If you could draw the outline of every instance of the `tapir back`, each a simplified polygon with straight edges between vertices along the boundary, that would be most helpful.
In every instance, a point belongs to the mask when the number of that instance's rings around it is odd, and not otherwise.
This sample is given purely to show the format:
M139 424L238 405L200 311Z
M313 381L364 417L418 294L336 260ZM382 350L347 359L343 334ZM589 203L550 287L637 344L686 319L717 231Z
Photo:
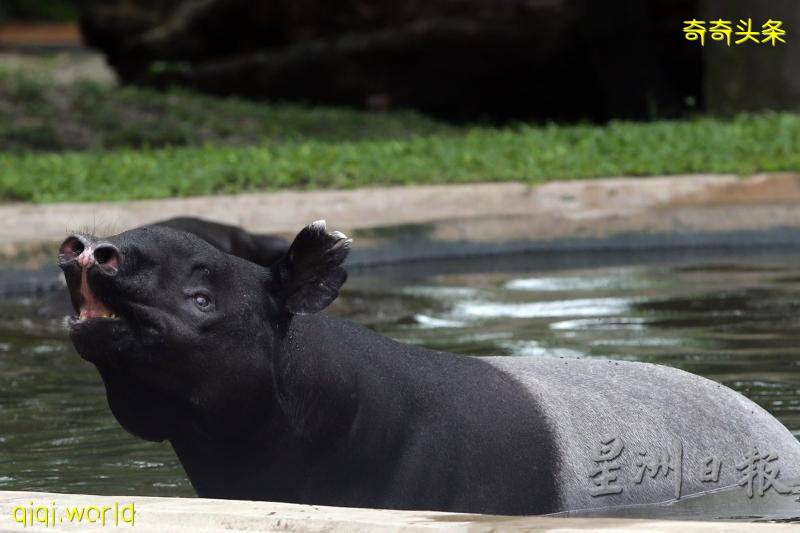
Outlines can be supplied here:
M561 359L530 357L489 357L486 362L511 375L531 393L554 428L559 460L556 477L562 510L576 510L667 501L706 491L741 485L742 504L769 491L789 494L800 477L800 444L789 431L767 412L747 398L717 383L692 374L660 365L587 359Z

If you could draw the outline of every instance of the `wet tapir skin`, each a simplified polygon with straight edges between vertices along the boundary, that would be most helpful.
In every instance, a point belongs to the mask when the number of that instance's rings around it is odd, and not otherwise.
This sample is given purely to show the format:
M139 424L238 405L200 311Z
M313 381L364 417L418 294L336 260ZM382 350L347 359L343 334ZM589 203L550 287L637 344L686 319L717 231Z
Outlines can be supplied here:
M681 371L649 364L539 358L481 358L461 356L398 343L350 322L320 312L335 299L347 276L341 265L349 250L350 240L316 222L301 231L282 260L266 268L225 253L193 235L164 227L143 227L104 239L75 234L62 243L59 257L78 317L70 322L70 336L80 355L97 367L105 384L110 408L124 429L147 440L169 440L199 496L346 506L457 511L520 515L669 500L676 490L672 478L662 477L598 497L593 475L600 441L624 443L616 459L681 440L687 465L710 450L729 465L752 443L772 447L785 463L783 478L798 475L800 445L780 423L747 399L715 383ZM684 495L712 488L687 466L681 487ZM735 485L735 471L721 473L720 484ZM621 484L635 465L616 471Z

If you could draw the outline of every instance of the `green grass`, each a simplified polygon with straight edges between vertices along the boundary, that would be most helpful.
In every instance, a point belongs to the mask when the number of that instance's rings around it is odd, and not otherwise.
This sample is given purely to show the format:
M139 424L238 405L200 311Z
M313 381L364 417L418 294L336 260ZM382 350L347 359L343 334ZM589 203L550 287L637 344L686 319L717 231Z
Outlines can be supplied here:
M0 154L0 198L38 202L151 198L291 188L314 188L520 180L534 184L549 180L621 175L654 175L707 172L751 173L757 171L797 170L800 166L800 114L770 113L722 120L708 118L647 123L616 122L605 126L523 126L503 129L466 128L457 132L412 135L398 138L340 140L298 139L265 142L256 146L193 146L156 149L50 153Z

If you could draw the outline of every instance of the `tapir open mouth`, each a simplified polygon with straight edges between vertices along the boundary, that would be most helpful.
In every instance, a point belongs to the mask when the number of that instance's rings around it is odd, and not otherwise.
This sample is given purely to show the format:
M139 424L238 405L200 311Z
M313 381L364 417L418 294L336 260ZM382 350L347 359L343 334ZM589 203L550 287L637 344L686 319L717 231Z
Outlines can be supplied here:
M77 321L80 322L95 318L117 319L117 316L92 290L88 282L87 269L83 268L81 274L80 301L78 311Z
M72 325L89 321L104 319L117 320L117 315L101 297L99 297L89 282L89 276L117 276L120 264L120 254L116 247L110 243L104 242L96 243L80 235L73 235L65 240L59 251L59 263L65 273L72 297L73 304L77 313L71 320Z

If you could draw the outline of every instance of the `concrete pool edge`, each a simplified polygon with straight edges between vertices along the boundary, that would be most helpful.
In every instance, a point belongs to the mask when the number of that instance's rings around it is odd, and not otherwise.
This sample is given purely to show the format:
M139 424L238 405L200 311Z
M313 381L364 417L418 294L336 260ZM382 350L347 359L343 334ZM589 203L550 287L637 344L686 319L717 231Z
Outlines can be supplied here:
M342 508L270 502L133 496L108 496L12 491L0 491L0 531L46 531L50 528L72 530L103 526L99 520L90 526L86 521L69 521L64 509L95 507L99 509L108 508L106 526L114 524L112 515L116 503L119 509L130 506L133 501L135 531L271 531L278 530L303 532L320 531L418 531L435 529L453 531L621 531L640 530L669 532L698 531L796 531L796 525L734 522L673 521L657 519L514 517L422 511L401 511L355 508ZM36 522L25 526L14 519L14 508L23 507L30 513L31 507L45 507L52 514L55 508L56 523L47 526ZM120 528L132 525L121 521L131 515L117 513ZM17 510L17 519L21 519L21 511Z
M365 188L350 190L289 191L222 196L93 203L19 204L0 204L0 252L8 255L42 243L60 241L67 232L82 229L94 230L99 234L108 234L177 215L190 215L238 225L252 231L293 235L299 228L313 220L325 218L333 228L376 236L375 228L429 227L429 233L438 241L502 243L516 241L548 242L567 239L599 242L608 237L630 234L663 235L757 232L777 228L800 228L800 173L783 172L739 177L732 175L700 175L633 178L603 178L569 181L556 181L534 186L518 182Z

